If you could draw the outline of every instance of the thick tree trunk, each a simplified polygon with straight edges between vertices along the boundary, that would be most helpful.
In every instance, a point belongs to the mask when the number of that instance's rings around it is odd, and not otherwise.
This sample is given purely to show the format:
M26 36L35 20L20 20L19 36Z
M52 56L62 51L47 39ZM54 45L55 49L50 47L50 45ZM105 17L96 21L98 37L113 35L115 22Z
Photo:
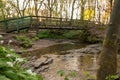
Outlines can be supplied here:
M120 9L119 11L120 7L120 0L115 0L113 10L111 14L110 23L109 21L108 30L106 36L103 43L103 49L100 55L99 70L98 68L97 76L97 80L105 80L105 78L111 75L115 75L117 71L117 58L118 48L117 50L118 46L118 42L117 44L119 30L120 28L120 17L119 19L120 13Z

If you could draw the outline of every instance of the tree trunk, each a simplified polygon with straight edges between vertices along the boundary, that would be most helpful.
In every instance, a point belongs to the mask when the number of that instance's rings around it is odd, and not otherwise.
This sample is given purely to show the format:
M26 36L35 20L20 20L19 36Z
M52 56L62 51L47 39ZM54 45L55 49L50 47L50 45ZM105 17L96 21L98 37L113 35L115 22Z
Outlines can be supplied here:
M105 38L103 44L103 49L100 55L99 70L98 68L97 76L97 80L105 80L105 78L112 75L116 75L117 69L117 61L118 45L117 41L118 39L118 35L120 27L119 24L120 26L120 17L119 19L120 13L120 9L119 11L120 7L120 0L115 0L113 10L110 17L111 17L110 20L108 27L108 30Z
M51 7L49 11L50 13L50 19L52 16L52 11Z
M112 9L112 8L113 4L112 6L113 0L109 0L111 9Z
M77 0L73 0L72 7L71 19L73 19L74 12L74 8L75 2Z
M85 1L83 0L81 0L81 5L82 3L81 10L81 15L80 13L81 17L80 20L84 20L84 9Z
M62 18L63 6L63 2L61 2L60 7L60 18Z

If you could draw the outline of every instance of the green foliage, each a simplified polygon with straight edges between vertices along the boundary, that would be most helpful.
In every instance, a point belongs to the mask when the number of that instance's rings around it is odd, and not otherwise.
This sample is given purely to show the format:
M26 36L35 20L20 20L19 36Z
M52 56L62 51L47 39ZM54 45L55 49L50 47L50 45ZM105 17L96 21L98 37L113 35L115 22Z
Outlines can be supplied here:
M42 38L47 38L49 33L48 32L47 30L43 31L39 31L36 36L41 39Z
M10 49L0 46L0 80L43 80L43 78L42 77L37 75L37 74L32 72L31 70L24 69L20 66L26 61L22 58L20 58L20 56L14 53L15 52L11 49Z
M39 40L39 37L36 36L31 39L34 41Z
M50 38L54 39L65 38L63 37L61 32L56 30L55 31L53 30L45 30L43 31L39 31L37 35L36 35L39 39L46 38Z
M89 31L85 30L76 30L78 31L74 30L69 30L71 31L65 30L60 30L62 31L58 30L52 31L54 30L50 31L52 30L45 30L43 31L38 32L38 34L36 36L41 39L42 38L46 38L59 39L77 39L81 41L81 42L85 42L92 43L100 42L100 39L96 36L91 35L91 33Z
M6 77L7 76L0 75L0 80L12 80Z
M76 77L78 75L74 72L71 72L67 75L71 77Z
M15 36L17 40L21 42L21 44L20 44L23 48L27 48L32 47L32 42L28 37L24 36Z
M67 76L65 76L64 80L69 80Z
M86 80L90 79L95 80L96 80L94 76L91 76L89 72L85 71L84 73Z
M65 73L64 70L60 70L56 73L60 76L63 77L64 75L64 80L69 80L69 77L75 78L77 76L76 72L72 71L68 72L70 73Z
M65 73L64 70L61 70L56 73L62 77L63 76L64 76Z
M78 36L79 36L80 41L84 42L93 43L99 42L101 40L96 36L94 34L94 36L88 31L86 30L84 30L80 32Z
M115 80L119 78L119 76L117 75L108 75L110 76L106 77L106 80Z
M75 39L79 36L77 35L80 35L81 30L76 31L72 30L71 31L67 31L62 35L66 38L71 39Z

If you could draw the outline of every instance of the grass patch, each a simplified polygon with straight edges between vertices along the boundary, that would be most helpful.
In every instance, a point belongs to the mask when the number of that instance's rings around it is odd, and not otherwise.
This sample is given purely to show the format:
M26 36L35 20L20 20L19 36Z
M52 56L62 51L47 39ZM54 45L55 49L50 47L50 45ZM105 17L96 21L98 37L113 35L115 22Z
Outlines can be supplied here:
M64 38L64 37L61 32L60 34L59 31L53 30L45 30L43 31L39 31L37 35L36 35L39 39L48 38L57 39Z
M20 46L24 48L28 48L32 47L32 41L30 40L31 39L25 36L15 36L16 40L20 41Z

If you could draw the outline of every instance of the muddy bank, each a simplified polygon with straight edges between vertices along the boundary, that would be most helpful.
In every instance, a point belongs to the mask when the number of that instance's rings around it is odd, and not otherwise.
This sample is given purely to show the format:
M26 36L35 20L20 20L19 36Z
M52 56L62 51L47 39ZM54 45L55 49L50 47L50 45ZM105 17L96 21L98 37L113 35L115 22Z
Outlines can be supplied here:
M33 43L32 47L21 51L22 50L18 50L15 52L20 53L31 54L31 56L34 51L34 54L40 54L41 50L45 49L51 49L49 47L56 45L65 44L75 44L73 43L77 41L71 40L69 40L65 39L67 40L63 39L40 39L40 40L33 42ZM47 50L45 50L45 51L46 51ZM42 53L41 52L41 54L42 54Z

